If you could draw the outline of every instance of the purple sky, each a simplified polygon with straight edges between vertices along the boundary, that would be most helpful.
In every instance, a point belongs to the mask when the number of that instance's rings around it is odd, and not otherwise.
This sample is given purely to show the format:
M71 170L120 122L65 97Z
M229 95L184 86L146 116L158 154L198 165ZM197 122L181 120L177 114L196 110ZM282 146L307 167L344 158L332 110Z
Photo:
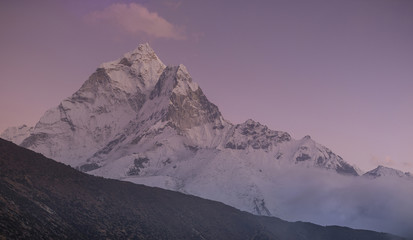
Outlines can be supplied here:
M218 106L226 119L237 124L251 118L267 125L272 129L287 131L296 139L309 135L351 163L356 164L364 170L368 170L380 164L413 172L413 0L339 0L207 1L196 0L122 1L99 0L51 1L0 1L0 132L9 126L24 124L34 125L44 112L75 92L101 63L119 58L122 54L135 48L138 43L148 42L165 64L175 65L183 63L211 101Z

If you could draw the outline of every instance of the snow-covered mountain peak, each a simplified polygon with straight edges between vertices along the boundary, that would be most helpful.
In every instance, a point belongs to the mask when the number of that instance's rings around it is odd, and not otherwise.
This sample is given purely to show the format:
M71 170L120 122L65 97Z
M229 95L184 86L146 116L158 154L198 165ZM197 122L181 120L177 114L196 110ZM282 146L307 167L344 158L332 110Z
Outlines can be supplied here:
M198 84L194 83L188 71L184 65L180 64L177 68L177 73L176 71L177 77L177 81L176 85L174 89L174 93L182 95L186 95L189 91L194 92L199 88Z
M242 150L246 149L250 147L254 149L262 149L267 150L271 147L277 145L277 143L285 142L291 140L291 137L288 133L280 131L275 131L270 129L266 126L259 123L251 119L249 119L243 123L235 125L232 133L225 145L225 148L235 149Z
M28 127L28 126L24 124L17 127L9 127L1 133L0 137L7 140L11 141L17 144L20 144L23 140L29 136L30 136L31 132L33 129L33 127Z
M374 169L375 172L382 172L382 173L386 172L391 173L389 172L399 173L402 171L395 169L381 165L378 165L377 168Z
M130 52L124 54L124 56L121 60L120 63L126 65L132 65L137 64L154 61L158 62L162 62L161 61L158 57L154 51L149 45L150 44L146 43L144 44L139 44L137 48Z
M311 140L311 136L309 135L305 135L307 136L303 137L303 140Z
M273 174L282 166L295 168L314 167L331 170L341 174L358 175L355 169L327 148L317 143L308 136L298 140L293 139L287 132L271 130L266 126L251 119L239 124L233 124L225 120L217 106L209 101L199 86L195 83L184 65L166 66L162 63L148 44L143 44L115 61L102 64L74 94L61 102L58 106L47 111L33 129L23 132L21 145L89 173L114 178L181 191L221 201L251 212L269 215L276 208L268 209L265 201L271 201L267 194L273 191L265 185L269 186L274 182ZM17 128L8 132L8 139L19 142Z
M156 62L161 62L161 61L158 57L154 51L149 45L150 44L147 43L143 44L139 44L137 48L132 51L126 53L120 58L114 61L107 62L100 65L101 68L105 68L108 69L112 68L118 64L131 67L133 65L144 63L147 63L155 61Z
M399 170L388 167L382 166L384 165L379 165L378 167L374 169L363 174L364 177L372 178L385 177L392 177L409 178L413 180L413 179L410 173L405 173Z
M135 93L137 88L142 92L146 92L151 90L157 82L159 77L162 73L166 66L162 62L158 57L150 46L147 44L141 44L134 50L125 54L120 58L114 61L101 64L97 71L101 71L108 75L112 86L128 93Z
M257 121L252 120L254 119L247 119L245 122L240 124L241 125L249 125L253 127L254 126L259 126L262 124ZM267 126L261 125L265 127Z
M308 135L303 138L297 141L297 145L296 150L294 154L291 159L295 164L303 165L308 167L313 166L317 166L321 168L332 169L341 174L348 175L358 176L359 175L355 168L345 161L338 155L334 153L328 148L318 143L312 139Z
M149 95L157 82L165 67L147 43L139 46L134 51L127 53L120 59L102 64L77 91L70 97L62 101L58 106L47 111L41 118L29 136L22 141L22 146L33 149L57 160L76 166L83 162L100 149L104 147L114 138L125 130L125 129L141 110Z
M155 55L157 59L157 57L154 51L147 42L143 44L140 44L133 50L129 52L124 54L125 57L127 57L132 60L143 59L146 57L150 57L148 58L155 57Z

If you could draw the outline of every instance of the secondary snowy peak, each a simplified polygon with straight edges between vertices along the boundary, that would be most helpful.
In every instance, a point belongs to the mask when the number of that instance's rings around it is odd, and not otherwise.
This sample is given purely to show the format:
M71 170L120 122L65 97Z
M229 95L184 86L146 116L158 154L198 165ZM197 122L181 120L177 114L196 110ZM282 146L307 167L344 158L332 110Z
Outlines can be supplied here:
M223 146L227 149L232 149L238 151L243 151L247 154L251 154L251 151L263 151L270 155L273 155L273 159L282 164L286 163L310 167L316 167L335 171L340 174L358 176L356 169L326 147L312 140L310 136L305 136L303 139L297 140L292 139L290 135L285 132L272 130L256 121L250 119L243 123L233 126L229 132L227 139Z
M399 170L379 165L378 167L370 171L365 173L363 176L369 178L376 179L374 178L385 177L395 177L404 178L408 179L413 180L413 176L409 173L407 172L405 173Z
M284 132L271 130L266 126L259 123L251 119L250 119L243 123L235 125L232 129L229 138L225 144L225 148L236 149L245 149L249 147L256 149L260 149L267 150L272 147L274 147L278 143L291 141L291 137L288 133Z
M16 144L20 144L25 138L29 137L33 129L33 127L29 127L26 125L20 125L22 126L14 127L10 127L5 130L1 133L0 137L9 141L11 141L15 143Z
M334 170L338 173L348 175L358 176L357 170L352 166L346 162L339 156L335 154L328 148L316 142L309 136L306 136L300 140L297 140L298 144L295 152L291 159L293 161L297 164L302 164L308 166L314 166L322 168Z

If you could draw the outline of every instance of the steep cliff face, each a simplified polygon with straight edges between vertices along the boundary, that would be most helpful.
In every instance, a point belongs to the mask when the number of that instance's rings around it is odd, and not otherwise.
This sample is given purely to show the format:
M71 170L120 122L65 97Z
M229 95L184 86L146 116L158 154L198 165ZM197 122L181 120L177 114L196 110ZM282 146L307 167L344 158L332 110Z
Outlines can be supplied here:
M117 60L102 64L90 77L77 92L63 101L56 107L46 112L33 129L24 128L24 133L10 129L3 134L25 147L92 174L170 189L221 201L244 210L258 214L271 215L276 211L276 205L270 197L272 190L269 186L274 182L274 172L284 167L319 168L347 175L358 175L355 169L330 150L307 137L297 141L285 132L272 130L256 121L251 120L235 125L225 120L216 105L210 102L201 89L192 79L185 66L165 66L146 43L136 49Z
M218 107L209 102L199 86L195 83L194 83L185 66L180 65L176 67L167 67L159 79L159 80L150 94L150 100L159 99L163 99L165 107L164 110L165 114L162 119L164 121L171 121L175 126L181 130L186 130L198 126L211 123L221 126L223 119Z

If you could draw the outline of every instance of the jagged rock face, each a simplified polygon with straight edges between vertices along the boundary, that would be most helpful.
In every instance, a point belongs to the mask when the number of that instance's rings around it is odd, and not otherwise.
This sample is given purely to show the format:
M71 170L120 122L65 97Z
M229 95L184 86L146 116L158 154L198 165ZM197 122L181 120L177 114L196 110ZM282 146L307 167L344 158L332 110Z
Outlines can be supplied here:
M192 82L192 79L185 67L181 65L177 67L167 67L149 97L153 99L157 97L166 96L170 101L162 121L172 121L179 129L183 130L209 123L215 123L219 125L222 120L221 114L217 107L209 101L198 86L198 85Z
M283 165L302 167L313 167L331 170L342 174L357 175L355 169L327 148L306 137L300 140L295 140L286 132L270 130L266 126L252 120L235 125L225 120L216 105L210 102L183 65L166 67L146 43L117 60L102 64L90 77L77 92L54 108L46 112L33 129L28 128L22 136L26 136L21 145L91 174L175 190L223 202L249 212L265 215L272 215L276 210L276 204L268 195L272 192L271 188L274 172ZM10 139L20 139L10 135Z
M171 120L176 123L179 128L184 129L190 129L190 128L208 123L215 123L219 124L221 118L221 114L216 106L208 101L206 97L200 88L199 88L194 91L188 89L187 95L182 95L175 93L172 94L171 99L171 105L169 105L168 111L167 120ZM222 125L217 126L221 127Z
M273 147L282 142L287 142L291 140L291 136L285 132L275 131L268 129L268 127L261 124L252 120L248 120L242 124L239 124L234 127L228 140L226 144L225 143L225 148L236 149L245 149L251 147L254 149L260 149L267 150L271 147Z

